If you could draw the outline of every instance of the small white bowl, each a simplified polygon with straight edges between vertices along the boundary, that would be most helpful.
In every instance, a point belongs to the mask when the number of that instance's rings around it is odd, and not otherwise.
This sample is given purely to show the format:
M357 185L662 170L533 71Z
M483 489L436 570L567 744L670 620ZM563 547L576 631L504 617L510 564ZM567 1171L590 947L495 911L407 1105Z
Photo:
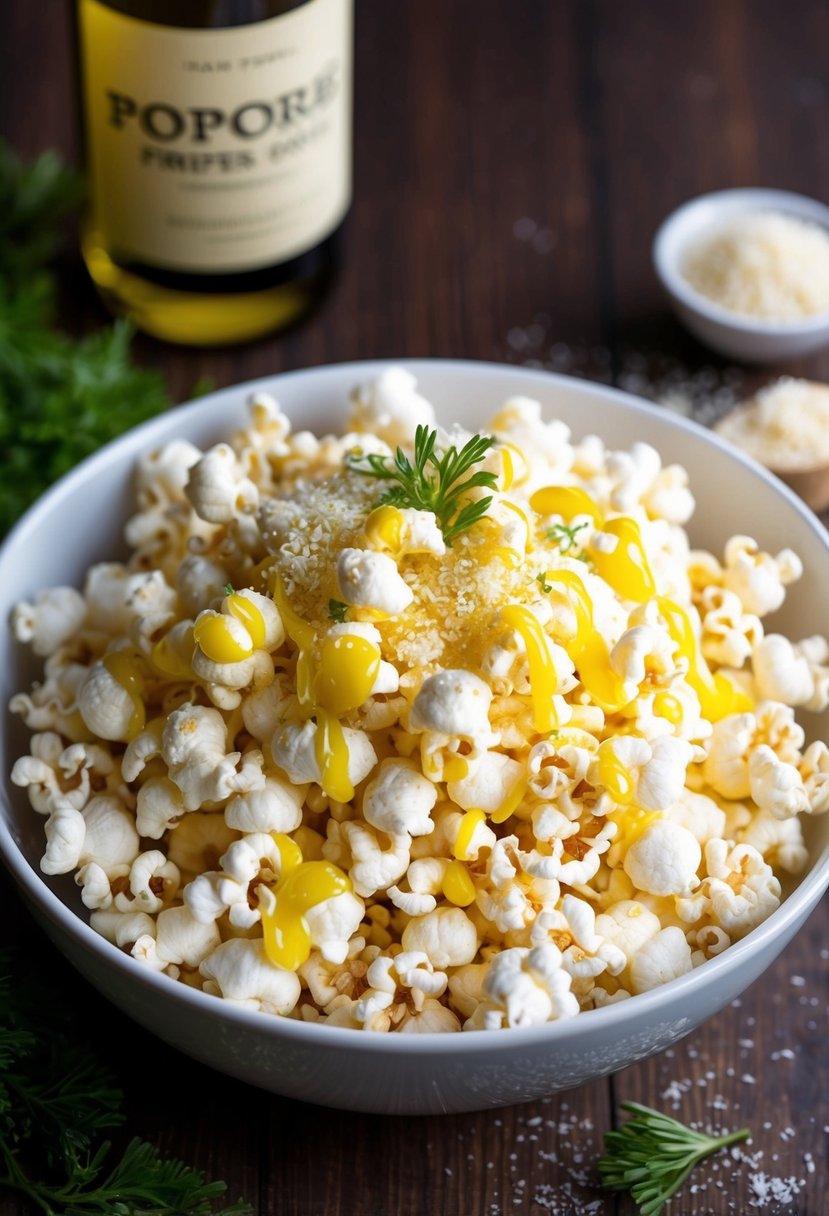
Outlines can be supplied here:
M721 307L695 290L682 274L681 267L692 246L720 223L736 215L771 211L818 224L829 231L829 207L813 199L787 191L757 188L722 190L701 196L682 205L663 222L655 236L652 253L655 270L679 318L693 335L717 353L747 363L770 363L792 359L814 352L829 344L829 312L798 321L785 323L756 320Z
M196 990L144 967L93 931L72 876L47 877L38 868L44 845L43 820L9 779L12 762L28 748L28 732L19 719L5 712L0 737L0 855L38 921L63 955L102 993L101 1020L106 1018L104 997L171 1045L212 1067L265 1089L309 1102L356 1110L408 1114L474 1110L526 1101L581 1085L667 1048L735 998L771 964L802 925L829 884L829 814L804 822L810 865L772 915L747 936L695 970L648 993L565 1020L521 1029L467 1033L381 1034L313 1024L262 1014ZM584 381L511 366L459 361L417 360L406 363L443 421L478 428L509 395L537 397L547 418L562 418L578 439L593 432L616 449L643 440L688 469L698 505L689 529L692 543L718 552L735 532L750 533L772 552L791 545L804 561L804 577L792 588L771 626L797 639L825 631L829 583L829 533L786 486L713 433L623 393ZM222 390L146 423L105 447L55 484L28 512L0 548L0 704L36 678L40 664L14 640L7 624L13 605L49 585L80 584L90 563L123 555L122 526L132 511L134 466L138 456L179 437L205 448L247 421L246 399L257 388L274 394L296 425L321 433L343 428L349 391L387 366L374 362L312 368ZM827 712L804 720L809 737L827 737Z

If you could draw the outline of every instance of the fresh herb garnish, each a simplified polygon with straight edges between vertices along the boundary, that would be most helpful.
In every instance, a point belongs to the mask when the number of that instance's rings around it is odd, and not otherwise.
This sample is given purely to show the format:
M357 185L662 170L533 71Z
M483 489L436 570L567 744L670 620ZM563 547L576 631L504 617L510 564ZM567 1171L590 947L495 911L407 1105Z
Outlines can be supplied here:
M547 581L544 573L540 573L535 577L541 589L545 594L552 591L552 585Z
M718 1137L710 1136L690 1128L667 1115L634 1102L625 1102L621 1107L634 1116L617 1131L605 1133L606 1155L599 1160L598 1166L604 1187L617 1191L630 1190L642 1216L658 1216L667 1200L677 1192L695 1166L707 1156L725 1147L747 1140L751 1132L746 1128Z
M588 526L587 522L583 522L572 527L564 524L556 524L547 529L547 538L555 542L559 547L562 554L568 553L572 547L578 543L576 539L578 533Z
M128 353L132 330L124 321L82 338L68 337L52 328L57 279L45 265L59 247L61 221L74 210L82 194L79 177L63 168L55 153L47 152L26 167L0 142L0 437L3 453L3 476L0 480L0 536L50 483L113 437L171 405L160 374L131 366Z
M328 604L328 610L330 618L337 623L345 623L346 619L346 614L348 610L348 605L336 599L330 598Z
M429 511L435 514L446 544L450 546L457 537L470 528L484 516L493 500L489 496L463 504L462 500L469 491L479 487L495 489L498 482L494 473L481 470L471 473L473 466L481 462L495 441L492 437L475 435L459 451L453 444L441 454L436 453L437 431L419 425L416 430L412 463L399 446L390 466L387 457L375 453L351 458L350 467L358 473L397 483L384 491L379 500L381 504Z
M225 595L228 596L235 594L235 591L232 583L228 582L224 587Z
M122 1094L92 1049L77 1038L77 1029L54 992L10 966L10 952L0 955L0 1186L19 1193L46 1216L245 1216L253 1210L243 1202L217 1208L213 1204L227 1192L224 1182L207 1182L201 1173L175 1160L164 1159L152 1145L133 1138L119 1157L108 1141L100 1142L100 1133L123 1123Z

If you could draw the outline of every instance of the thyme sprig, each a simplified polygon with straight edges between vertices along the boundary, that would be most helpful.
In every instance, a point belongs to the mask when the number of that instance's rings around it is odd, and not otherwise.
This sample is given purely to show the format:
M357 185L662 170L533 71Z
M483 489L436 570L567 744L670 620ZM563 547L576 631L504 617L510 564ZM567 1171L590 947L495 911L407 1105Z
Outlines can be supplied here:
M381 494L379 503L434 512L446 544L450 546L456 538L469 529L485 515L492 502L491 496L464 502L465 496L475 488L496 489L497 481L495 473L482 470L471 472L474 466L482 461L495 442L492 437L475 435L460 450L453 444L441 453L436 450L438 431L421 425L416 428L412 461L398 445L391 465L387 456L375 453L351 457L350 468L361 474L394 483Z
M576 545L580 543L577 539L577 534L588 526L588 522L583 522L572 527L565 524L553 524L547 531L547 538L556 543L562 554L566 554Z
M604 1187L618 1191L629 1190L639 1207L641 1216L658 1216L664 1205L681 1187L695 1166L709 1155L723 1148L747 1140L750 1134L747 1128L717 1137L697 1131L658 1111L634 1102L627 1102L620 1105L633 1116L620 1129L605 1133L606 1154L599 1160L598 1166Z

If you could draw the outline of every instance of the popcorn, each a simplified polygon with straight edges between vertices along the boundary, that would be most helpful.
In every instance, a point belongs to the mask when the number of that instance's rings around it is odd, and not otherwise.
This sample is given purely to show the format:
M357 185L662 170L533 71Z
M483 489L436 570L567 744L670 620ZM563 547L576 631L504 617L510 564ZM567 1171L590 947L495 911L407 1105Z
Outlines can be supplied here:
M208 522L216 524L228 524L243 513L250 514L256 510L259 500L259 493L255 484L245 475L234 451L228 444L217 444L206 453L190 469L185 491L199 517Z
M241 939L231 939L218 946L199 966L200 973L209 981L203 986L205 990L232 1002L267 1013L286 1015L294 1008L299 997L300 985L298 977L292 972L275 968L268 960L260 942Z
M505 1025L512 1027L528 1026L573 1016L579 1012L578 1000L570 991L571 978L562 965L561 953L554 945L548 944L529 949L515 948L501 951L490 964L482 985L485 999L465 1027L469 1029L495 1029Z
M86 604L84 598L74 588L56 587L40 592L33 603L21 602L15 607L12 618L13 631L18 641L30 644L34 653L41 656L49 656L79 630L86 616Z
M728 949L779 906L781 873L800 873L809 861L799 816L829 811L829 746L808 736L799 716L829 706L829 642L819 635L797 641L763 628L803 569L790 549L771 556L752 537L731 536L720 556L691 550L684 527L694 506L685 471L642 442L615 452L594 435L574 444L567 426L542 420L540 403L516 396L504 403L471 467L485 478L452 499L445 461L462 460L467 433L434 431L436 464L421 445L435 415L408 370L390 368L354 392L352 430L338 437L295 433L273 397L256 394L249 424L205 453L183 441L149 453L138 463L136 512L127 524L128 561L96 563L79 591L63 586L29 595L12 614L14 635L45 660L42 681L10 702L34 735L11 774L45 824L44 872L73 875L92 926L143 966L264 1014L387 1033L496 1029L547 1023L645 993ZM467 529L456 525L485 499L492 501Z
M703 855L696 837L684 828L669 820L658 820L645 829L641 836L631 844L624 857L624 870L639 890L662 896L688 894L700 883L696 875Z
M337 576L340 594L346 603L360 609L369 609L384 615L394 616L404 611L413 600L412 592L398 573L395 562L387 555L371 551L349 548L342 550L337 561Z

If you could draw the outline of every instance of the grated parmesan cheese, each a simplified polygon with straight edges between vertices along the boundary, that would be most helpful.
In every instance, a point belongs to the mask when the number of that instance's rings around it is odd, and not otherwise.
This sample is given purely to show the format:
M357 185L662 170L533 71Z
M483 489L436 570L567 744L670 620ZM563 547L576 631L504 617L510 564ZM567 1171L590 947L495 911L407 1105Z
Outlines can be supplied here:
M691 249L682 268L685 279L700 294L728 311L770 323L791 323L829 311L829 234L819 225L779 213L762 212L739 216L718 227Z
M759 391L753 400L729 414L715 427L719 434L769 467L781 470L809 468L829 459L829 385L785 377Z

